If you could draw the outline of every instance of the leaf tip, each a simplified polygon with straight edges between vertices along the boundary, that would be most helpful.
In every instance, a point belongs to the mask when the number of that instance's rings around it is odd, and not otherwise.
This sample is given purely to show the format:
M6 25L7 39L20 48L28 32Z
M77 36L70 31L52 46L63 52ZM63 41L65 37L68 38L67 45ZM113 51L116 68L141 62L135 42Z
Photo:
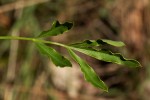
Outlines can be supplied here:
M108 87L106 90L103 90L108 93L109 91Z
M105 82L103 88L101 88L104 92L108 92L109 89L107 85L106 86Z
M122 46L126 46L126 44L122 42Z
M109 88L106 86L102 88L99 89L103 90L103 91L108 93L109 92Z

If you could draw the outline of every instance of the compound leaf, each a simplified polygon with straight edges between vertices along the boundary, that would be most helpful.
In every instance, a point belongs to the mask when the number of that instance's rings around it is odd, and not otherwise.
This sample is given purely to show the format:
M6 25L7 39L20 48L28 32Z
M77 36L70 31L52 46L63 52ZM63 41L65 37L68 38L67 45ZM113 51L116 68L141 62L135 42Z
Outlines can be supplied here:
M83 60L70 49L68 49L69 52L72 57L80 66L82 73L83 71L84 77L86 80L87 81L89 82L96 87L97 87L105 91L108 91L108 88L106 84L102 81L91 67Z
M70 22L66 22L62 24L61 25L58 21L54 21L52 25L51 29L47 30L48 31L44 31L37 37L44 37L51 36L55 36L61 34L62 34L67 31L71 29L73 25L74 24Z
M106 62L110 62L118 64L123 65L130 67L137 67L141 66L139 62L135 60L129 59L124 58L121 54L117 53L113 53L107 50L97 50L85 48L69 47L72 49L80 52L90 56L99 60L106 61Z
M48 56L56 66L65 67L65 66L70 67L72 66L71 62L63 56L60 54L54 49L45 45L46 44L40 43L37 42L36 45L41 54Z

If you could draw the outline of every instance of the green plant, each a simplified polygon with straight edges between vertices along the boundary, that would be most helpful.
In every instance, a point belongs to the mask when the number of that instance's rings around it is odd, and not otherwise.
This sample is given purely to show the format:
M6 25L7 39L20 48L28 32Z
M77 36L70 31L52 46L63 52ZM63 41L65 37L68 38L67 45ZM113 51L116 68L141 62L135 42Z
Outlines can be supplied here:
M47 31L43 31L39 36L30 38L28 37L24 37L6 36L0 36L0 39L10 39L21 40L25 40L34 42L40 53L49 57L56 66L63 67L71 67L72 65L70 61L59 53L54 49L51 47L46 45L46 44L50 44L60 46L66 48L71 56L80 66L81 70L83 73L86 80L96 87L97 87L105 91L108 91L108 87L107 86L98 76L92 68L86 62L86 61L79 57L74 51L77 51L90 56L99 60L118 64L128 66L133 68L141 66L139 62L135 60L133 60L125 59L121 54L117 53L113 53L109 50L103 49L104 48L98 49L95 48L97 47L101 47L104 45L109 45L117 47L121 47L125 45L123 42L117 41L108 40L104 39L92 40L87 40L80 43L76 43L68 45L63 44L55 42L43 40L42 38L51 36L55 36L63 33L71 29L73 25L73 24L69 22L65 22L64 24L61 24L57 21L55 21L52 25L52 27Z

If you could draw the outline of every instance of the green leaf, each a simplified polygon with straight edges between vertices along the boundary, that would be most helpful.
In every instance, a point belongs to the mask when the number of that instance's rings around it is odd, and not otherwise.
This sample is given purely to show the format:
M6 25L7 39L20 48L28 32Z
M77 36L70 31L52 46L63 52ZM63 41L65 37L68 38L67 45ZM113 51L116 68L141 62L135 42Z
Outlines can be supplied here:
M125 44L124 43L120 41L116 41L104 39L100 40L105 43L113 46L120 47L125 46Z
M52 25L51 29L47 30L48 31L44 31L37 37L44 37L51 36L55 36L61 34L62 34L67 31L71 29L73 25L74 24L70 22L66 22L62 24L61 25L58 21L54 21Z
M51 58L52 61L56 66L65 67L65 66L70 67L72 66L71 62L63 56L57 52L56 51L56 50L50 47L49 47L42 43L38 43L37 41L36 45L41 54L48 56L50 58Z
M134 67L138 67L141 66L139 62L135 60L129 59L124 58L121 54L117 53L113 53L107 50L96 50L92 49L84 48L71 47L69 48L80 52L90 56L99 60L106 61L106 62L110 62L118 64L123 65L134 68Z
M107 44L108 45L119 47L125 46L125 44L123 42L119 41L115 41L103 39L99 39L97 40L86 40L80 43L71 44L71 46L84 48L87 47L99 46Z
M97 87L105 91L108 91L108 88L106 84L102 81L91 67L83 60L78 56L70 49L68 49L69 52L72 57L80 66L82 73L83 71L84 77L88 82L89 82L96 87Z

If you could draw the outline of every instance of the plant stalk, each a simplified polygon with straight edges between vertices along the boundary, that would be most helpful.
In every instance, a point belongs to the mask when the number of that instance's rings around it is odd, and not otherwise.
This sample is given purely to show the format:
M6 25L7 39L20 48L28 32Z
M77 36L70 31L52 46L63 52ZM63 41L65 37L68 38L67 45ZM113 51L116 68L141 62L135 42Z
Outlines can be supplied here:
M66 48L70 47L69 46L59 43L45 40L39 39L37 38L25 37L11 36L0 36L0 40L22 40L36 42L42 42L43 43L56 45L61 46Z

